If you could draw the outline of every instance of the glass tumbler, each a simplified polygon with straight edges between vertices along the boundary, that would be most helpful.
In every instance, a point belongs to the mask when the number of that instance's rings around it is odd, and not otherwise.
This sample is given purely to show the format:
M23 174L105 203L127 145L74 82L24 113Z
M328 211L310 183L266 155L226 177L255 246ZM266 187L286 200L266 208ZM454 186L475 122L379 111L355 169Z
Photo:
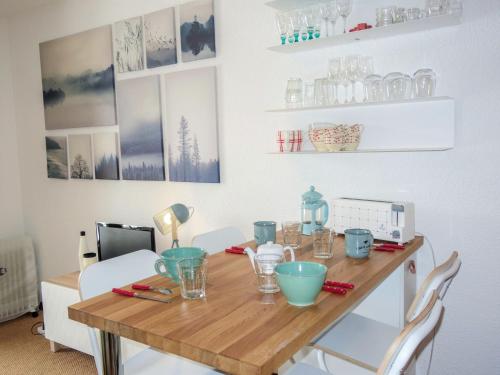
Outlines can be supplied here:
M302 79L298 78L289 78L287 85L285 98L286 102L288 108L296 108L302 106L303 98L303 88Z
M376 16L377 20L376 26L379 27L387 26L394 23L395 14L396 10L396 6L389 6L387 7L377 8L376 12Z
M208 262L206 258L186 258L177 262L177 269L179 277L181 294L183 298L192 300L195 299L203 299L206 295L207 264Z
M417 20L421 18L421 12L420 8L408 8L406 12L406 17L408 21L410 21Z
M383 78L379 75L373 74L366 77L364 81L365 97L367 102L382 102L384 99L384 85Z
M410 76L398 72L388 73L384 78L385 96L386 100L392 101L405 100L411 98L412 86L412 80Z
M314 229L312 233L313 245L313 257L323 259L328 259L333 257L333 247L335 232L328 228Z
M284 256L276 254L258 254L254 256L254 261L255 271L257 276L258 288L259 291L266 294L269 293L276 293L280 291L280 289L277 283L275 271L275 267L279 264L284 262Z
M433 96L435 91L436 83L436 76L432 69L420 69L414 73L413 80L413 88L414 96L418 98L429 97Z
M305 84L304 82L304 89L303 102L304 106L308 107L313 106L315 105L315 101L314 88L315 88L314 83L310 82L306 82Z
M428 16L436 16L440 15L444 13L446 9L446 0L427 0L426 3L426 11Z
M285 246L289 246L294 249L296 249L301 245L302 241L302 223L298 221L286 221L282 223L283 242Z
M320 79L315 79L314 84L314 97L315 105L318 106L322 106L327 105L329 104L328 95L328 82L329 80L325 78L318 78Z

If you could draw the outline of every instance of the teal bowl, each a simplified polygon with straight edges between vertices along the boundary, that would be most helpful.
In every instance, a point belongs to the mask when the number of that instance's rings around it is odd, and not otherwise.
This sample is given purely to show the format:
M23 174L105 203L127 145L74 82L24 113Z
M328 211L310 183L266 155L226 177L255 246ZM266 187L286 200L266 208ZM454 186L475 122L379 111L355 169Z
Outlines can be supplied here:
M290 262L279 264L275 269L278 284L282 292L287 299L289 304L301 307L313 305L322 288L326 275L327 267L321 264L313 262Z
M172 279L174 282L179 283L179 278L177 268L177 262L183 259L192 258L203 258L207 256L206 251L201 248L195 247L181 247L179 248L174 248L166 250L161 253L161 258L155 262L155 269L158 274ZM166 271L162 271L162 267L164 267Z

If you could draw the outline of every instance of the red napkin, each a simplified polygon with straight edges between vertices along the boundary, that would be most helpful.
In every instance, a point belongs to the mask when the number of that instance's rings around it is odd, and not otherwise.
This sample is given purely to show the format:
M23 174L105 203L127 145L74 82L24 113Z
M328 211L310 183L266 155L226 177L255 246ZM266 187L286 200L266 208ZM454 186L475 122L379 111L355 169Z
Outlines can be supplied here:
M230 248L225 249L225 252L233 254L245 254L244 250L245 249L240 247L234 246L233 246Z
M354 289L354 284L350 283L339 282L330 280L326 280L324 283L325 286L336 287L338 287L346 289Z

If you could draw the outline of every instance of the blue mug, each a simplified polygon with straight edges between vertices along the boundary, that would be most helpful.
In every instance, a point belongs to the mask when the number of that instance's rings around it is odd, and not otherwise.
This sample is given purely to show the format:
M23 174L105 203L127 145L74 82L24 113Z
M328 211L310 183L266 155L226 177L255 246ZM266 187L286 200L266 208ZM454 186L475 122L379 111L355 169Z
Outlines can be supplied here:
M276 222L272 221L258 221L254 223L254 235L255 241L257 246L264 244L270 241L275 244L276 240Z
M373 245L374 238L370 230L366 229L348 229L344 231L345 237L345 252L346 256L353 258L360 259L368 257L370 250Z

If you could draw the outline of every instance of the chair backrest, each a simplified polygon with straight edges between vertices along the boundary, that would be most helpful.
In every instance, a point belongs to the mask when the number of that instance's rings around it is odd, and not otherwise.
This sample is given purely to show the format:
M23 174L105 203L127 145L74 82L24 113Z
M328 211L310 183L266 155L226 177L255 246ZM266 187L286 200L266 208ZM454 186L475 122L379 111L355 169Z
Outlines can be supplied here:
M85 300L110 291L114 287L120 287L154 275L156 274L154 267L154 263L159 257L157 254L149 250L141 250L96 263L91 265L81 272L79 280L79 285L80 299ZM95 330L89 326L88 331L92 350L99 375L103 375L101 353Z
M205 233L194 236L192 240L192 246L197 247L203 248L210 254L222 251L226 248L232 246L238 245L247 242L242 232L238 228L234 227L226 227Z
M418 316L412 321L408 323L399 336L394 340L386 354L376 374L379 375L398 375L402 374L406 366L415 354L420 344L428 337L431 332L435 333L435 329L439 323L443 310L443 306L442 302L439 298L438 292L434 290L428 303Z
M461 261L457 252L455 250L446 262L435 268L425 279L418 291L406 315L406 321L409 322L413 320L424 309L435 289L438 293L440 298L442 299L446 293L447 290L453 279L459 271L461 265Z

